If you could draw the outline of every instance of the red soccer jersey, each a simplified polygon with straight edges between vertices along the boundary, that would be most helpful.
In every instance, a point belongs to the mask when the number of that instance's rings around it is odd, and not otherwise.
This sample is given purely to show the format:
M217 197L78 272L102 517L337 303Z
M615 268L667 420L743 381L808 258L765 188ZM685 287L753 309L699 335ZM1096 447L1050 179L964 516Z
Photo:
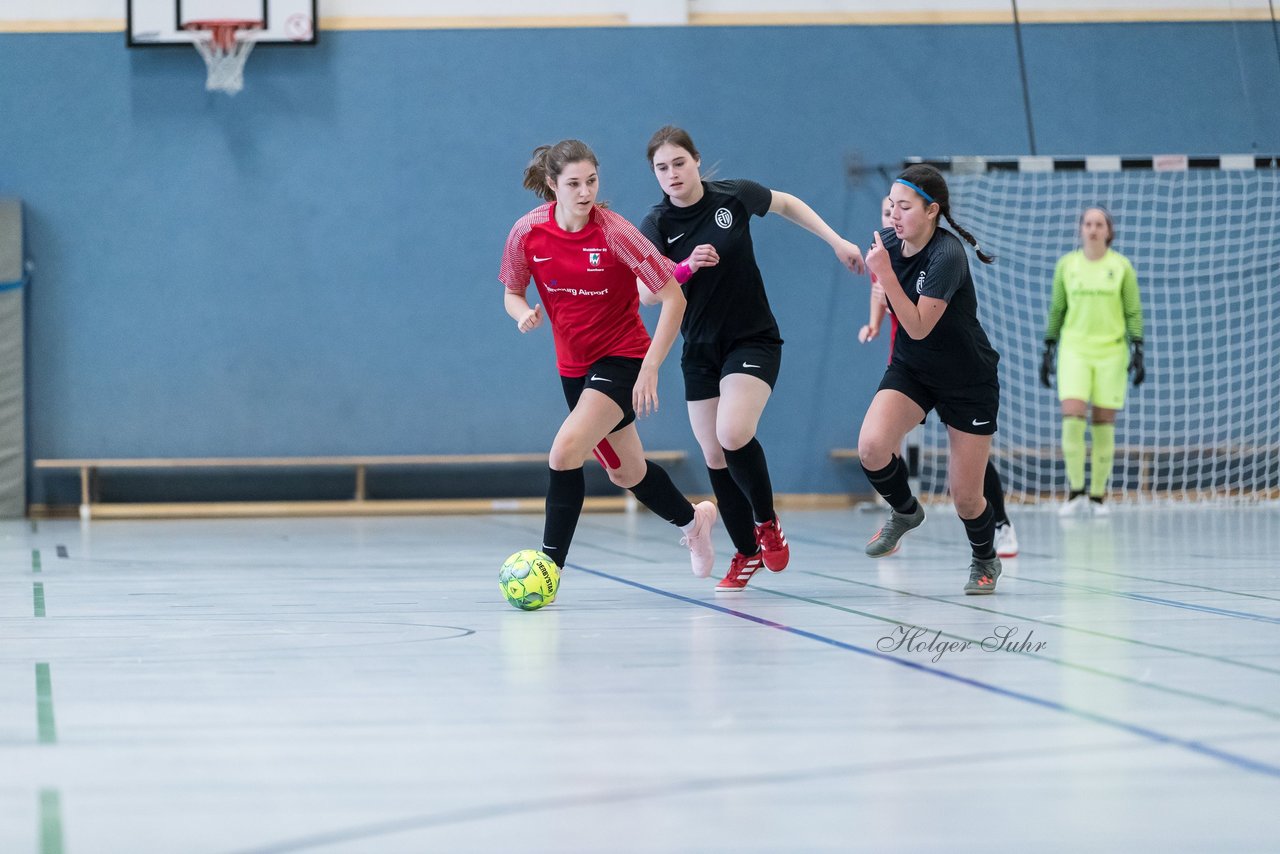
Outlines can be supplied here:
M508 238L498 278L509 292L524 294L532 276L553 331L559 371L563 377L583 377L595 361L608 356L644 358L651 341L638 312L639 300L635 282L638 277L653 293L661 289L672 276L674 267L628 220L606 209L594 207L586 226L578 232L566 232L556 223L554 202L539 206L516 222Z

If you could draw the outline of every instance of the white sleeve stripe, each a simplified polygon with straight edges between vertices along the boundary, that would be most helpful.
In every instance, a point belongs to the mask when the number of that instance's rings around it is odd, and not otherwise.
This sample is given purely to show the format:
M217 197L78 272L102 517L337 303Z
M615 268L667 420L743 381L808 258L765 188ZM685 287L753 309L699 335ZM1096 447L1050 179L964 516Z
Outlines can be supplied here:
M606 240L627 267L653 292L659 292L672 276L675 265L657 251L656 247L628 221L616 213L602 209L600 221Z

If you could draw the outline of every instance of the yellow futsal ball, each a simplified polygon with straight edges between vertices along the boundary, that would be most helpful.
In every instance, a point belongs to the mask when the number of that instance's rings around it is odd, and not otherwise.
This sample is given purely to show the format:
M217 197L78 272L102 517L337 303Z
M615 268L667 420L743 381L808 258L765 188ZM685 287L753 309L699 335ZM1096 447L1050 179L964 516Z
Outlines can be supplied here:
M504 563L500 571L499 580L504 597L512 606L522 610L535 610L554 602L560 581L559 569L553 560L541 551L526 548L510 556Z

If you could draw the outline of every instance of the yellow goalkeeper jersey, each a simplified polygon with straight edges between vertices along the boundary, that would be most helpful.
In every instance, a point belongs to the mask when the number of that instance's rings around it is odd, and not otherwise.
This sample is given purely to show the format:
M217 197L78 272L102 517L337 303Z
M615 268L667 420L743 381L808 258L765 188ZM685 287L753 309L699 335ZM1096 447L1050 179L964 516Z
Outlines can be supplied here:
M1069 347L1087 352L1105 352L1126 341L1143 338L1143 319L1136 274L1128 258L1109 248L1102 258L1091 262L1081 249L1065 254L1057 263L1054 276L1052 298L1045 339L1059 341L1061 347Z

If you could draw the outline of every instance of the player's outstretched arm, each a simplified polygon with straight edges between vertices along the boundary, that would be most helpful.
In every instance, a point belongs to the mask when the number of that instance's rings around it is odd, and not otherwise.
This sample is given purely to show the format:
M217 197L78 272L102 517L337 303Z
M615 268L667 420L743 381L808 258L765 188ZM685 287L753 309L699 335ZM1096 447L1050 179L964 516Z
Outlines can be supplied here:
M675 267L673 275L678 284L682 285L688 282L696 271L703 268L717 265L719 261L718 253L713 244L702 244L697 246L691 255ZM662 300L659 295L649 290L642 280L637 277L636 281L641 303L648 306L659 304Z
M772 196L769 212L778 214L818 236L830 246L842 264L859 275L865 272L865 264L860 248L839 235L807 204L796 196L776 190L771 190Z

